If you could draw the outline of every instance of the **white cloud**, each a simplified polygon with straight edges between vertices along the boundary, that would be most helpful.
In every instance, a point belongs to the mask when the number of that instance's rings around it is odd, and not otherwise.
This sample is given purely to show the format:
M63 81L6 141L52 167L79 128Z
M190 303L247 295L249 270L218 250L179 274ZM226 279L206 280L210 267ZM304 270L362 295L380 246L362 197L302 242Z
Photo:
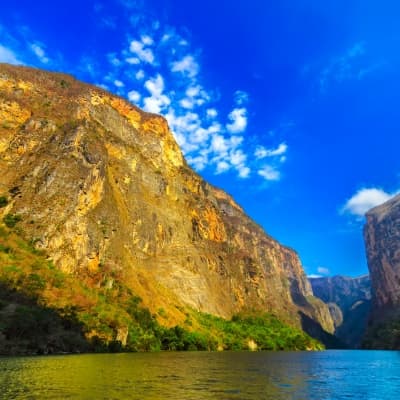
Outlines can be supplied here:
M206 113L207 115L207 117L212 118L216 118L218 115L218 113L216 109L214 108L210 108L212 109L207 109Z
M398 193L389 194L381 189L375 188L365 188L361 189L349 199L347 201L340 211L343 213L348 213L354 215L358 217L363 217L367 211L377 206L382 204L390 199Z
M163 77L159 74L157 74L157 76L146 81L144 86L145 86L152 96L157 96L161 95L164 89L164 81Z
M228 143L228 142L222 135L216 134L217 135L213 135L211 143L211 150L217 154L226 153L229 148Z
M277 148L273 149L268 149L263 146L257 146L255 150L254 155L257 159L262 159L268 157L272 157L282 155L286 153L288 147L285 143L281 143ZM284 157L283 161L281 157L281 162L285 162L285 158Z
M330 270L328 268L322 267L318 267L317 270L318 273L322 275L328 275L330 274Z
M141 38L142 43L147 46L149 46L153 45L154 42L152 38L151 37L147 35L143 35Z
M6 47L0 44L0 62L12 64L17 65L23 64L18 58L16 54L13 51Z
M170 40L171 38L171 34L167 33L166 33L162 36L161 41L163 43L164 43Z
M238 176L241 178L247 178L249 177L251 172L250 168L244 165L240 165L242 166L239 166L237 170L238 170L239 174Z
M240 106L247 103L249 99L249 97L248 93L240 90L237 90L234 95L234 99L236 104L239 106Z
M227 171L232 167L225 161L219 161L217 164L216 169L216 173L219 174Z
M277 181L281 179L280 173L275 167L268 165L266 165L257 171L258 175L262 176L265 180L270 181Z
M142 80L145 76L145 74L143 70L139 70L135 75L136 79L138 80Z
M318 274L309 274L311 275L307 275L307 278L311 279L316 278L322 278L322 275Z
M108 86L106 84L102 83L96 83L95 85L107 91L108 91L110 90Z
M118 80L114 80L114 85L119 88L121 88L125 86L125 84L121 81L117 79Z
M142 36L142 41L132 40L130 44L130 51L135 54L139 60L145 63L153 64L154 62L154 56L153 51L149 48L144 47L147 46L150 38L148 36L144 36L143 38ZM136 61L134 57L133 59L127 59L127 62L134 63L132 64L136 63Z
M230 161L232 165L238 166L243 165L246 161L247 157L243 152L243 151L239 149L239 150L232 151L230 155Z
M188 163L192 165L196 170L200 171L204 170L207 165L208 161L206 156L201 154L200 154L196 157L187 157L187 159Z
M45 52L43 48L38 44L37 43L33 43L29 45L31 46L30 47L33 52L42 63L46 64L49 62L49 58L47 57Z
M118 67L122 65L122 63L115 54L111 53L107 56L109 61L114 67Z
M192 55L187 55L184 57L179 61L172 62L171 67L171 71L174 72L179 72L187 75L190 77L194 77L198 74L199 68L199 66Z
M146 111L164 115L174 136L189 164L198 171L206 169L216 174L229 172L244 180L253 174L271 180L278 180L280 176L279 171L273 166L260 166L260 162L251 156L254 152L254 146L245 142L245 138L240 134L248 128L248 110L246 105L249 97L245 91L237 90L232 98L234 105L227 116L218 108L219 94L217 90L210 90L204 87L198 59L190 43L172 27L162 27L158 22L152 31L150 21L142 26L143 17L137 17L135 21L136 36L130 36L125 48L107 54L110 73L103 77L104 82L109 84L111 89L127 97L131 102L140 106ZM275 149L264 149L283 158L284 153L279 146ZM280 161L274 159L275 164Z
M140 93L137 91L133 90L129 92L128 93L128 99L133 103L138 103L140 101L141 97Z
M126 62L129 64L133 65L137 65L140 64L141 61L140 60L138 57L128 57L130 58L126 58Z
M153 113L159 113L165 109L166 107L170 105L171 101L167 96L163 94L164 86L164 80L160 74L156 74L158 75L146 81L144 85L146 89L150 92L151 96L144 98L143 102L144 104L144 110Z
M231 123L226 125L227 130L231 133L238 133L242 132L246 129L247 125L247 112L246 108L236 108L228 115L228 119L232 122Z
M198 85L194 86L189 86L186 90L186 95L189 97L195 97L199 95L201 91L201 87Z
M181 107L188 109L192 109L194 107L194 103L191 99L185 98L181 100L180 99L179 105L180 103Z

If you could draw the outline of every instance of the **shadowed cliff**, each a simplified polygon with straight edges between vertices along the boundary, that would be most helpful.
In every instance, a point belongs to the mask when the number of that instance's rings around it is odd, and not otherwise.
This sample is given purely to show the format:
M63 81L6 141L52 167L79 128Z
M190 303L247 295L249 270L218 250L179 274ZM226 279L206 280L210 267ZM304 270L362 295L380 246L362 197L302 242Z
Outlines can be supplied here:
M314 278L309 278L315 296L328 304L331 315L335 325L335 335L350 348L360 348L367 325L371 303L371 285L369 275L359 277L353 278L341 276Z
M366 246L368 265L370 271L372 287L372 310L364 346L368 348L400 349L400 228L400 195L373 209L366 214L367 222L364 228L364 237Z

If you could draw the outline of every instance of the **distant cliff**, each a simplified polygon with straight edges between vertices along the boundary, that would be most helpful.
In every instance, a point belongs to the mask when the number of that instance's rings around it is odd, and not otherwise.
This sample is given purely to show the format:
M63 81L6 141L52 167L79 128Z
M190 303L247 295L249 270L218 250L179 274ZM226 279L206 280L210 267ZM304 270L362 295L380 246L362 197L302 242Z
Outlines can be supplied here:
M376 348L395 348L400 349L400 194L384 204L369 211L366 215L367 222L364 228L364 235L372 286L372 311L365 346Z
M229 195L207 183L188 166L165 120L160 116L146 113L124 100L100 89L77 81L70 76L2 64L0 68L0 195L10 200L0 211L4 218L17 218L19 232L38 249L44 250L51 258L58 270L75 277L92 288L114 288L122 284L142 298L143 304L156 314L162 308L161 322L170 326L186 322L188 309L228 318L240 312L267 311L296 326L308 328L308 320L329 332L333 331L333 323L326 304L312 297L311 288L296 253L273 239L248 217ZM119 320L107 328L95 327L93 334L112 337L129 329Z
M314 295L328 304L335 326L335 335L350 347L355 348L360 348L367 324L370 309L371 299L371 287L369 275L365 275L357 278L353 278L341 276L314 278L309 279L311 283Z

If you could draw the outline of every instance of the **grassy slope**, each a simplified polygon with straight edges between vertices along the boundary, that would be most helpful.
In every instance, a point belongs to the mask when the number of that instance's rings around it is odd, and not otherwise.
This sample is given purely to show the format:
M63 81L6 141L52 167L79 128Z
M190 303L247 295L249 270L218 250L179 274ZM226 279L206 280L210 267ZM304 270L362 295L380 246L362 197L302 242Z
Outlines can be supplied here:
M112 285L106 283L100 286L90 286L90 281L61 272L48 260L43 252L37 250L18 235L18 220L9 227L0 223L0 354L25 354L96 351L208 350L224 349L231 350L247 349L250 342L255 342L258 348L275 350L284 349L321 349L322 345L301 331L284 324L272 315L236 316L230 321L193 311L187 313L187 319L183 327L165 328L158 322L156 317L140 305L141 300L115 276ZM122 346L118 336L128 329L126 346ZM163 310L159 309L158 320L164 319Z

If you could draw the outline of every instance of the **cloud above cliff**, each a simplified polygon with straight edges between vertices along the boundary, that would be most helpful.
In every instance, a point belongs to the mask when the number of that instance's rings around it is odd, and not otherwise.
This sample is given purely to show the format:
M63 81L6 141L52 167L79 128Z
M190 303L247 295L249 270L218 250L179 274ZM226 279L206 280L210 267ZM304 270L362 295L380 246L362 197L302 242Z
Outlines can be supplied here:
M349 198L341 209L341 213L348 214L355 216L359 218L365 216L366 212L375 207L380 205L394 197L399 192L392 193L388 193L383 190L379 188L364 188L357 191L354 195Z
M94 7L99 29L112 35L111 31L119 32L120 40L109 43L109 50L103 54L94 54L89 51L76 54L77 62L55 52L46 40L38 40L28 27L8 33L0 25L0 31L7 40L0 44L0 60L4 62L48 67L73 73L77 78L88 81L127 99L147 112L160 114L164 116L187 161L195 170L216 175L230 174L241 180L253 178L259 181L279 181L286 156L287 144L269 135L266 143L259 139L263 137L252 125L251 94L239 87L229 93L220 93L219 88L207 81L202 58L202 50L192 44L190 33L187 29L180 29L161 22L146 12L144 5L140 2L123 1L119 3L130 13L124 15L124 23L106 10L110 7L104 4Z

